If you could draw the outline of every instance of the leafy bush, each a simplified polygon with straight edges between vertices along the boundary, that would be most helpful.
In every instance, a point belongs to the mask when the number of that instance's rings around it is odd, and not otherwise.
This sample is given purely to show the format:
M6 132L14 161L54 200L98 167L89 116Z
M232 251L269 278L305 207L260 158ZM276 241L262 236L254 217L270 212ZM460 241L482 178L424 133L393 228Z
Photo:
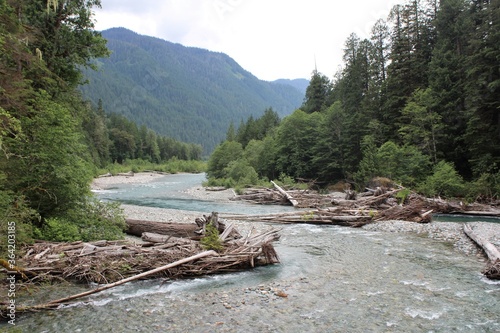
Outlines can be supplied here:
M304 190L309 188L308 184L304 183L298 183L293 179L295 178L291 177L284 173L281 173L276 183L281 186L287 189L300 189Z
M390 141L388 141L379 148L377 154L378 168L379 166L378 175L380 176L389 178L408 186L412 186L424 180L429 173L431 164L429 156L422 154L416 147L408 145L401 147Z
M58 216L49 218L45 221L42 227L36 230L35 236L42 239L56 241L73 241L77 240L88 241L99 240L104 239L108 240L123 239L123 231L126 227L125 219L118 203L109 203L101 202L94 198L89 198L85 201L62 216Z
M428 177L425 182L418 186L418 191L427 196L435 196L454 197L463 195L465 187L464 182L462 178L455 169L453 164L441 160L434 168L433 174Z
M226 168L224 169L224 173L230 178L234 180L237 184L246 185L250 185L258 183L258 177L257 173L253 167L249 165L246 159L241 158L235 161L230 162Z
M219 237L219 231L212 224L208 224L206 227L206 231L205 235L200 241L200 242L202 246L205 250L214 250L219 252L220 251L224 249L223 245Z
M208 162L207 169L207 176L215 178L227 178L227 173L225 169L229 166L230 163L237 160L243 156L243 149L242 145L238 142L232 141L225 141L215 149L210 158Z
M491 174L487 173L481 175L476 181L469 184L468 200L472 201L481 200L487 201L497 199L500 197L500 171L495 174Z
M404 204L411 192L409 189L404 189L398 192L397 192L395 196L398 201L399 204Z
M33 239L33 230L31 221L38 220L39 216L35 211L27 206L23 198L12 195L11 191L0 190L0 211L3 212L0 217L0 234L3 238L0 242L0 258L8 258L8 248L7 235L11 232L15 232L16 251L16 255L20 255L21 245L31 243ZM0 182L2 177L0 173Z
M59 242L69 242L76 241L80 239L80 232L78 226L72 222L61 218L48 218L41 229L35 229L35 237L40 239L44 239Z

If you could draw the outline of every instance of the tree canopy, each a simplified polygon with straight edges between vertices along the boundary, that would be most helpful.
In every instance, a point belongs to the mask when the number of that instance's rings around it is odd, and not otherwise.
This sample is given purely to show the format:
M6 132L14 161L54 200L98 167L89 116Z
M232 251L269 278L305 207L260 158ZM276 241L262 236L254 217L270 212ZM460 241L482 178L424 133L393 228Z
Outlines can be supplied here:
M100 7L100 0L57 1L33 0L0 0L0 209L2 213L0 230L4 232L8 221L15 221L20 243L33 235L58 239L77 239L114 238L121 237L124 219L116 205L99 203L92 195L89 185L98 168L113 162L121 162L129 158L140 158L154 162L161 162L174 157L181 159L197 159L201 157L202 146L184 143L165 137L159 136L149 128L138 126L123 117L106 114L101 103L96 107L83 100L76 87L82 82L82 68L92 67L93 59L110 55L104 38L94 29L93 8ZM0 252L4 250L2 242Z
M499 30L500 2L495 0L478 1L458 0L408 0L393 7L387 20L381 19L374 24L370 38L362 39L355 34L348 36L344 48L343 65L331 80L314 69L302 108L285 118L267 136L252 144L252 153L243 152L243 156L252 156L251 161L260 161L260 166L254 166L260 177L276 177L284 173L297 179L308 179L328 184L343 180L364 188L370 179L376 176L387 177L405 185L428 190L425 194L440 195L500 196L500 64L500 35ZM471 182L466 193L463 181ZM453 170L450 180L444 176ZM239 130L249 124L242 123ZM258 150L259 145L267 148Z

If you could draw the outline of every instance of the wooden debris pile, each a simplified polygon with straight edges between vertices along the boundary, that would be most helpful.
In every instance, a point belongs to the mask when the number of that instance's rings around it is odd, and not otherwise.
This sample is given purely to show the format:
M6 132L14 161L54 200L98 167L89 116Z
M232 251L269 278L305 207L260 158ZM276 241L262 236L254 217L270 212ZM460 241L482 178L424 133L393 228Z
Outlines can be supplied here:
M482 210L487 208L477 205L465 205L459 202L452 202L439 199L427 198L411 192L403 188L389 190L384 188L378 188L353 196L349 191L343 199L336 195L332 200L332 196L311 193L279 190L275 191L281 195L281 199L290 202L297 207L316 207L312 210L299 210L287 213L260 215L225 215L224 218L240 220L254 220L278 223L297 223L337 225L356 227L375 221L392 220L402 220L423 223L431 222L432 213L458 213L465 214L469 213L480 214ZM499 212L482 212L489 215L494 215L500 213Z
M200 227L194 224L193 237L180 237L170 234L153 233L145 231L141 234L142 242L120 241L78 242L66 243L38 242L31 246L19 262L32 282L59 280L57 279L86 282L110 283L145 272L154 268L192 256L204 250L199 240L204 235L194 232ZM241 270L260 265L279 263L278 257L273 247L272 242L279 239L279 229L274 229L264 232L258 232L254 230L243 237L235 230L234 225L228 225L220 234L219 238L223 248L216 256L209 256L166 270L148 276L148 278L176 278ZM210 217L205 219L206 223L212 223L219 218L214 212Z
M315 208L328 206L331 201L331 197L319 194L317 191L309 190L292 190L286 191L276 184L277 183L272 182L274 189L264 188L254 188L248 189L242 194L236 196L230 200L240 200L252 203L259 204L292 205L298 208Z

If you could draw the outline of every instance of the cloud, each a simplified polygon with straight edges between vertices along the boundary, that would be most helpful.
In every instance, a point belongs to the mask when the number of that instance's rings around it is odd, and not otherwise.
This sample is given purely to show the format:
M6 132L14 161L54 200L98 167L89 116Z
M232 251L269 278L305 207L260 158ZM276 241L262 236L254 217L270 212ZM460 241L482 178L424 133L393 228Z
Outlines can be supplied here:
M369 38L371 28L378 18L385 18L396 1L378 0L362 0L346 2L329 2L322 0L293 1L279 0L268 1L262 0L170 0L163 1L149 0L136 1L126 0L101 0L103 9L96 11L97 29L102 30L113 27L126 27L138 33L157 37L188 46L194 46L225 53L232 57L244 68L262 79L293 78L302 77L309 78L316 61L318 70L331 77L340 65L345 40L353 31L362 38Z

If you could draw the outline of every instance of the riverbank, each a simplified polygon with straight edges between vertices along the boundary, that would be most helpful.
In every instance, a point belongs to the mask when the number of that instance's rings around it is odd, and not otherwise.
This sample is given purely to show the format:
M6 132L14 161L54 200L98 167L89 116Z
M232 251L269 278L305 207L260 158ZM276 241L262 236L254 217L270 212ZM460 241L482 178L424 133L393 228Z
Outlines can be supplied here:
M380 232L403 233L413 233L451 244L459 252L484 258L483 252L463 231L463 223L443 222L419 223L395 220L371 223L363 226L363 230ZM195 219L211 212L199 212L151 207L128 205L122 205L126 217L132 219L166 222L193 223ZM148 183L156 180L166 175L154 173L138 173L133 176L117 176L98 178L92 183L92 190L103 190L111 188L116 184L139 183ZM201 185L192 187L184 192L196 199L220 202L227 202L236 195L232 189L216 191L208 190ZM470 222L471 227L483 238L487 239L498 248L500 248L500 224L484 222ZM258 222L250 223L241 221L237 223L245 228L249 225L257 228L269 225Z

